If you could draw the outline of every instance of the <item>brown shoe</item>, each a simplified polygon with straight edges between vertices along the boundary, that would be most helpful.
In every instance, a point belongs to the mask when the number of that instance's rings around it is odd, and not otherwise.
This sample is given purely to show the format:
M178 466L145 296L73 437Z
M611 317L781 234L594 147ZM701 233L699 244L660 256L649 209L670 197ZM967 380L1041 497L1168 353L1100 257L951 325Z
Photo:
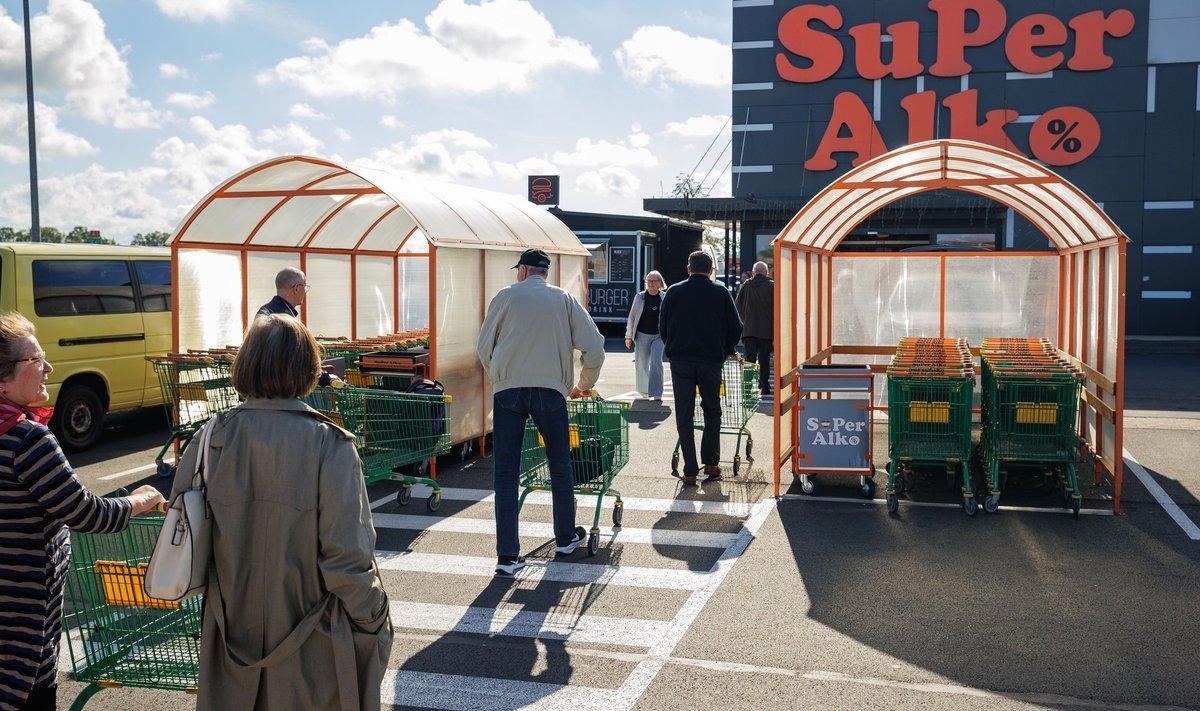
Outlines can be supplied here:
M715 465L706 465L703 467L703 471L706 481L714 481L722 478L722 471L720 467Z
M697 486L697 477L694 475L685 475L681 477L684 485L689 486Z

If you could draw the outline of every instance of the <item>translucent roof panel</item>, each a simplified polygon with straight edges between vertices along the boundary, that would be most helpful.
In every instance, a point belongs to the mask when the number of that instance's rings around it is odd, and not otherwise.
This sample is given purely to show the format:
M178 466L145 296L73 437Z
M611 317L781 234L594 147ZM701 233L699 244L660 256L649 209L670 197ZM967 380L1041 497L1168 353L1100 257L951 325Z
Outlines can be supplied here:
M326 160L289 155L250 167L223 183L190 212L171 240L177 244L209 242L244 244L249 248L291 246L323 249L395 252L415 227L434 247L487 248L515 250L537 247L552 253L586 256L587 252L568 228L549 212L516 196L472 188L419 181L376 168L343 166Z
M1072 184L1050 170L1022 156L984 144L951 138L909 145L883 155L854 168L819 192L792 220L776 240L832 252L851 229L876 210L919 191L937 189L963 190L987 197L1016 210L1040 228L1060 250L1125 237L1098 205Z

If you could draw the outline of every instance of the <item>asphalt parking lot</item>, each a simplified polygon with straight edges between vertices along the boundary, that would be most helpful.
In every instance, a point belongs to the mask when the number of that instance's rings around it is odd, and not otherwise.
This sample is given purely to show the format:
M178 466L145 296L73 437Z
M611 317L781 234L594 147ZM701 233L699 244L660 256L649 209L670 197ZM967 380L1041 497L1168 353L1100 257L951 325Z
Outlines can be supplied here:
M1200 378L1191 355L1130 357L1126 449L1145 471L1126 475L1124 515L1067 516L1051 493L1033 491L1013 501L1031 509L967 518L935 481L913 495L931 505L906 505L892 518L881 505L829 487L828 497L773 497L768 468L755 462L738 477L686 490L668 472L675 435L669 407L637 406L631 413L631 460L615 482L625 499L624 527L613 532L608 508L600 519L604 536L598 556L552 561L548 497L533 496L523 512L522 542L533 564L516 580L494 580L489 459L439 467L446 491L440 511L430 514L419 501L397 506L388 484L372 487L380 562L397 632L382 699L394 707L620 709L767 708L1086 708L1109 709L1200 708L1200 685L1194 667L1200 622L1195 613L1200 582L1200 435ZM146 467L166 435L162 414L149 411L114 417L101 447L71 458L90 488L99 492L155 479ZM91 700L88 709L179 708L191 705L186 695L114 688ZM633 380L631 358L614 342L598 389L609 398L630 393ZM772 432L768 405L749 421L758 458L768 461ZM1102 511L1107 491L1089 488L1087 508ZM64 677L61 702L81 687ZM725 439L723 457L731 457L732 438ZM580 497L581 524L589 500Z

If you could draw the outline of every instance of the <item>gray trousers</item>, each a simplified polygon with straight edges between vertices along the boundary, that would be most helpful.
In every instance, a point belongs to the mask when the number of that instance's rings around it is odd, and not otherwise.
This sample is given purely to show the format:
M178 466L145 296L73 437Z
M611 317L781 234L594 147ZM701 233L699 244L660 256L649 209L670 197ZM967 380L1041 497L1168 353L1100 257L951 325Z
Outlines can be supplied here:
M640 393L647 393L652 397L662 397L664 386L664 375L663 360L665 347L660 335L653 335L635 331L634 342L635 356L636 390Z

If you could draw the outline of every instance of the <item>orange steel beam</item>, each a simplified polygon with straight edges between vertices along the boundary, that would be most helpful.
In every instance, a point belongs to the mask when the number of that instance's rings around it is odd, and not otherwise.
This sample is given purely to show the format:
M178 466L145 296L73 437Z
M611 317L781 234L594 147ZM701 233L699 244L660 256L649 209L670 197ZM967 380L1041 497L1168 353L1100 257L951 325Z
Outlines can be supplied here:
M241 284L241 316L242 330L244 335L248 327L248 311L249 307L248 296L248 252L243 248L240 252Z
M1057 341L1055 345L1060 349L1064 347L1064 336L1065 316L1067 300L1066 299L1066 261L1070 258L1064 255L1059 255L1058 260L1058 269L1059 285L1058 289L1057 326Z
M437 282L436 261L436 249L431 242L429 257L428 283L429 293L429 349L430 353L429 378L436 381L438 375L437 362L437 313L436 286ZM437 479L437 462L436 457L430 460L429 469L431 478Z
M392 324L392 330L397 333L401 331L399 317L399 265L400 263L398 258L392 258L393 276L393 301Z
M179 303L180 283L179 278L179 250L177 241L171 241L171 261L172 283L171 295L172 307L171 311L172 331L172 352L180 352Z
M774 391L775 395L773 405L773 464L774 494L777 499L781 494L780 470L782 466L781 457L781 412L780 403L783 398L783 394L780 388L780 359L782 354L780 309L776 308L773 312L773 348L776 366L773 378ZM774 264L781 265L783 244L782 240L776 240L773 245L774 257ZM782 289L780 279L775 279L773 285L773 298L775 304L781 304Z
M1082 252L1083 265L1082 269L1083 273L1082 282L1082 321L1080 331L1080 354L1079 359L1088 365L1092 365L1088 358L1090 314L1090 291L1091 287L1090 270L1090 250ZM1085 446L1089 445L1087 434L1087 427L1086 406L1082 404L1079 408L1079 431ZM1096 433L1098 442L1100 433ZM1093 454L1096 448L1092 446Z
M799 266L796 252L792 252L791 262L792 310L790 322L786 327L791 330L791 359L788 365L789 369L795 368L798 362L798 346L799 342L797 331L799 320L795 311L798 301L798 280ZM793 471L797 470L799 430L798 426L799 398L795 396L793 400L789 446L792 450L792 467ZM798 395L798 383L793 381L793 394ZM777 385L774 391L776 399L781 398ZM775 369L778 374L780 369L778 360L776 360Z
M299 254L300 265L300 269L306 276L307 281L307 250L301 250ZM302 302L304 308L300 310L300 321L307 326L307 303L306 305L307 295L304 302Z
M410 253L397 255L393 252L373 250L359 250L331 248L322 248L275 245L252 245L244 246L240 244L220 243L188 242L183 248L190 250L244 251L251 252L270 253L348 255L355 254L367 256L392 257L396 256L403 257L413 256L426 257L427 254Z
M1101 249L1098 253L1097 276L1097 328L1096 351L1096 369L1103 374L1105 362L1106 300L1107 276L1106 272L1107 258L1105 249ZM1101 463L1103 456L1103 423L1101 414L1098 409L1095 416L1094 427L1097 434L1096 438L1095 459L1095 474L1094 485L1099 485L1101 477ZM1104 395L1098 392L1101 397Z
M351 339L357 339L357 255L351 254L349 258L350 262L350 295L351 317Z
M1118 292L1116 296L1117 318L1117 331L1114 335L1117 339L1115 396L1114 451L1113 455L1114 463L1114 513L1121 515L1120 507L1124 465L1123 433L1125 346L1127 276L1126 275L1127 244L1122 241L1117 244L1118 266Z
M832 265L832 256L825 256L827 273L826 278L826 298L825 309L826 331L826 345L832 345L832 284L833 280Z
M213 197L221 199L265 198L274 197L306 197L367 195L384 194L380 188L374 187L359 188L346 187L342 188L324 188L281 190L257 190L224 192L218 193Z

